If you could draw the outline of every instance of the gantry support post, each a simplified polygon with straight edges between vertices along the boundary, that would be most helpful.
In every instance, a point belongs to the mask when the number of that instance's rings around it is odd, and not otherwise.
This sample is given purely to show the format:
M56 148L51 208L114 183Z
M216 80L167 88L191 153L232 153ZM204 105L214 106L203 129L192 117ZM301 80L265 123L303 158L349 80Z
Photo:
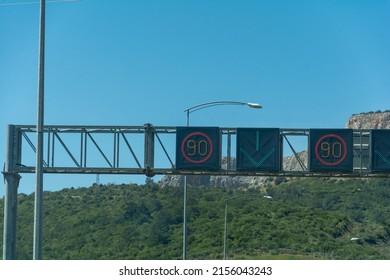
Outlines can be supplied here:
M7 140L6 159L3 173L5 185L4 200L4 215L3 248L3 260L9 260L16 259L16 230L17 210L17 206L18 198L17 200L19 182L21 177L18 173L16 168L17 164L20 159L20 135L16 133L15 126L9 124L7 134Z
M145 172L146 176L151 177L155 176L154 175L153 168L154 170L154 139L155 129L152 124L148 123L144 125L145 129L145 135L144 156L144 164Z

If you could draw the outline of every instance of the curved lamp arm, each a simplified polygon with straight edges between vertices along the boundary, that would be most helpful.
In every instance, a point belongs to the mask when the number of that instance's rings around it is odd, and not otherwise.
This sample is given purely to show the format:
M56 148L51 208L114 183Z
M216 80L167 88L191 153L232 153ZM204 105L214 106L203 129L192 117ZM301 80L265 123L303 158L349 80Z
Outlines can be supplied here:
M259 109L263 107L260 104L256 103L247 102L235 101L214 101L212 102L208 102L196 105L188 108L183 111L187 113L187 127L189 124L189 114L196 111L206 108L215 106L224 105L242 105L247 106L251 108Z
M190 113L206 108L215 106L224 105L242 105L247 106L251 108L259 109L263 108L260 104L256 103L249 102L235 101L211 101L213 102L208 102L196 105L188 108L183 111L187 113L187 126L189 126L190 122Z
M258 109L263 107L260 104L256 103L247 102L235 101L214 101L212 102L208 102L196 105L188 108L183 111L186 112L191 112L199 110L205 108L213 106L224 105L242 105L247 106L252 108L256 108Z

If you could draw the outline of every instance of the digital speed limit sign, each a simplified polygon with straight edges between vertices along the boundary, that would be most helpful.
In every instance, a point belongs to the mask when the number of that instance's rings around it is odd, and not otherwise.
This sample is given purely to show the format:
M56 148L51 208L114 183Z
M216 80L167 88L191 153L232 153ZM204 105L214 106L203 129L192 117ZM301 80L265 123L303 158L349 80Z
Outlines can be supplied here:
M192 169L215 170L220 169L220 135L218 127L177 127L176 134L176 169Z
M321 129L311 129L309 137L310 145L310 154L309 158L310 162L310 171L336 171L353 172L353 130L349 129L335 129L331 130Z

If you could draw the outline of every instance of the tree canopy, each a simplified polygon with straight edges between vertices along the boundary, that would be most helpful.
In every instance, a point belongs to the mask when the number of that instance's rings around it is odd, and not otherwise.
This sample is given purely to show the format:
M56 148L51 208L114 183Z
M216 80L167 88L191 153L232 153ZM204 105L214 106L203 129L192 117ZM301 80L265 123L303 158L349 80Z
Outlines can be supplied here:
M222 259L225 215L225 208L227 203L227 258L232 259L390 259L389 241L390 235L390 179L349 179L307 178L287 181L275 187L271 185L264 190L254 189L239 190L230 188L188 186L188 259ZM146 185L94 185L88 188L73 188L44 193L44 214L43 253L44 259L178 259L182 258L183 220L183 187L160 187L149 180ZM19 194L17 234L17 259L32 259L34 195ZM2 213L4 201L0 199L0 210ZM0 220L1 229L4 223Z

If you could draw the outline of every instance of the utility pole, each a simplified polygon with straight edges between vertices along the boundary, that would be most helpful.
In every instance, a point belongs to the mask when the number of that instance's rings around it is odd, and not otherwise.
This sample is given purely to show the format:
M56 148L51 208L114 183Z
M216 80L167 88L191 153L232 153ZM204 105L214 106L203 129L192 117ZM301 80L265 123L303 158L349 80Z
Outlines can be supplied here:
M38 260L42 259L42 244L43 222L43 141L44 119L44 65L45 43L45 5L46 0L40 0L40 14L39 35L38 82L37 120L36 131L37 140L36 161L36 187L35 194L34 217L34 227L33 250L33 259Z
M38 89L37 112L37 118L36 133L37 139L36 162L36 189L35 194L34 217L34 226L33 249L33 259L38 260L42 259L43 212L43 147L44 125L44 81L45 49L45 16L46 0L40 0L39 38L38 63ZM60 0L59 2L72 2L70 1L66 1Z

